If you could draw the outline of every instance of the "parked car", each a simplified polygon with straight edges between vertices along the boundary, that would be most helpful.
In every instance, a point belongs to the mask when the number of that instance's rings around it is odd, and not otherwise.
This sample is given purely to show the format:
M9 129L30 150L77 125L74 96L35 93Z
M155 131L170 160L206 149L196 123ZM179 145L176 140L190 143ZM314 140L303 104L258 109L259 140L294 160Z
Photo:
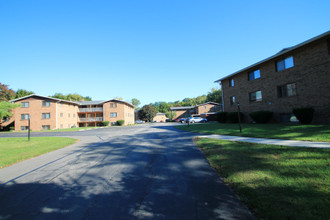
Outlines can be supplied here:
M206 123L207 121L207 119L206 118L198 117L190 117L186 119L186 123L189 123L187 122L192 123Z
M179 122L180 119L178 118L176 119L174 119L173 122Z
M141 124L146 123L144 121L140 120L136 120L135 123L137 124Z
M186 119L185 118L181 118L180 117L179 122L184 123L185 123Z

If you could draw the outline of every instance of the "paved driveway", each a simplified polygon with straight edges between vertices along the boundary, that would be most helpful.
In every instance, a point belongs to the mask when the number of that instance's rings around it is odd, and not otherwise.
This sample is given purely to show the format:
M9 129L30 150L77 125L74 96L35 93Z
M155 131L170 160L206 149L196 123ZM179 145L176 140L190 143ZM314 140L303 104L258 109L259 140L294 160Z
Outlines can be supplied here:
M175 129L165 124L149 124L129 127L119 127L69 133L56 133L56 135L73 136L83 140L76 144L0 170L0 219L254 219L250 213L221 181L192 140L192 135Z

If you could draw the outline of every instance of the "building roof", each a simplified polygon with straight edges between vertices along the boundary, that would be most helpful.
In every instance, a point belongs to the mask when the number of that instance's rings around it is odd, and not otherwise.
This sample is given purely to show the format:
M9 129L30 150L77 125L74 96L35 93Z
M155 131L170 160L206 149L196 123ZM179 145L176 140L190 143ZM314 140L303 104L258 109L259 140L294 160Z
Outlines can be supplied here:
M218 105L222 105L220 103L210 102L205 102L207 103L203 103L199 105L196 106L202 106L207 104Z
M11 100L8 102L14 102L26 99L32 97L37 97L45 99L49 99L57 102L63 102L79 105L79 103L78 102L74 102L66 100L58 99L56 98L43 96L35 94L31 94L31 95L26 96Z
M160 113L156 113L156 115L165 115L165 113L164 113L158 112Z
M10 102L14 102L26 99L32 97L38 97L40 98L53 100L57 102L64 102L78 105L82 106L83 105L97 105L112 101L119 102L126 104L134 108L135 106L128 102L123 101L115 99L111 99L106 101L82 101L76 102L65 100L49 97L33 94L19 98L8 101Z
M316 41L323 38L330 36L330 31L329 31L322 34L310 39L299 44L298 45L282 49L281 51L272 56L258 62L245 68L224 77L220 79L215 81L216 82L220 82L225 79L229 78L241 72L246 71L268 61L283 55L292 51L299 48Z
M102 104L106 101L100 100L102 101L80 101L78 102L80 106L81 105L97 105Z
M170 107L170 110L186 110L195 108L195 106L185 106L181 107Z

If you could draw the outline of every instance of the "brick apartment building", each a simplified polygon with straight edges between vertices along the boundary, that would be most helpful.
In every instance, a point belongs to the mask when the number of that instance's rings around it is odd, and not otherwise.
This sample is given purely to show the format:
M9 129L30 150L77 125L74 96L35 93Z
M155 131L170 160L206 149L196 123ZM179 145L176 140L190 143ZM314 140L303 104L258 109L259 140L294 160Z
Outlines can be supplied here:
M30 117L30 128L35 131L40 130L58 129L76 127L98 126L103 121L109 121L112 125L119 120L123 120L125 121L124 125L134 124L134 107L132 104L118 100L114 100L91 102L74 102L53 98L33 94L31 95L12 100L10 102L22 104L19 108L14 109L14 114L11 118L15 125L15 131L24 130L28 130L28 120Z
M292 114L292 109L300 107L312 107L315 109L313 123L330 123L330 31L292 47L284 49L278 53L266 59L216 81L220 83L223 92L222 96L223 110L227 112L232 112L237 111L237 107L236 102L240 104L241 111L245 114L247 121L251 120L248 114L255 111L266 110L274 112L274 120L278 122L288 122Z
M206 118L212 115L214 115L218 112L221 111L221 104L213 102L209 102L194 106L190 106L176 107L172 107L170 108L173 118L173 119L184 118L188 117L189 116L200 116Z

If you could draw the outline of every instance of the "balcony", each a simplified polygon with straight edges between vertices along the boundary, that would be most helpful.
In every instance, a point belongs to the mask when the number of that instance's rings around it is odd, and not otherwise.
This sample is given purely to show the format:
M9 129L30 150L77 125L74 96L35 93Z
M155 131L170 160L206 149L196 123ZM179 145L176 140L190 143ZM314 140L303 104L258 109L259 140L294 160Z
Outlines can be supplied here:
M79 108L79 112L102 112L103 110L103 108L101 107L99 108Z
M103 117L91 117L87 118L78 118L78 122L92 122L103 121Z

